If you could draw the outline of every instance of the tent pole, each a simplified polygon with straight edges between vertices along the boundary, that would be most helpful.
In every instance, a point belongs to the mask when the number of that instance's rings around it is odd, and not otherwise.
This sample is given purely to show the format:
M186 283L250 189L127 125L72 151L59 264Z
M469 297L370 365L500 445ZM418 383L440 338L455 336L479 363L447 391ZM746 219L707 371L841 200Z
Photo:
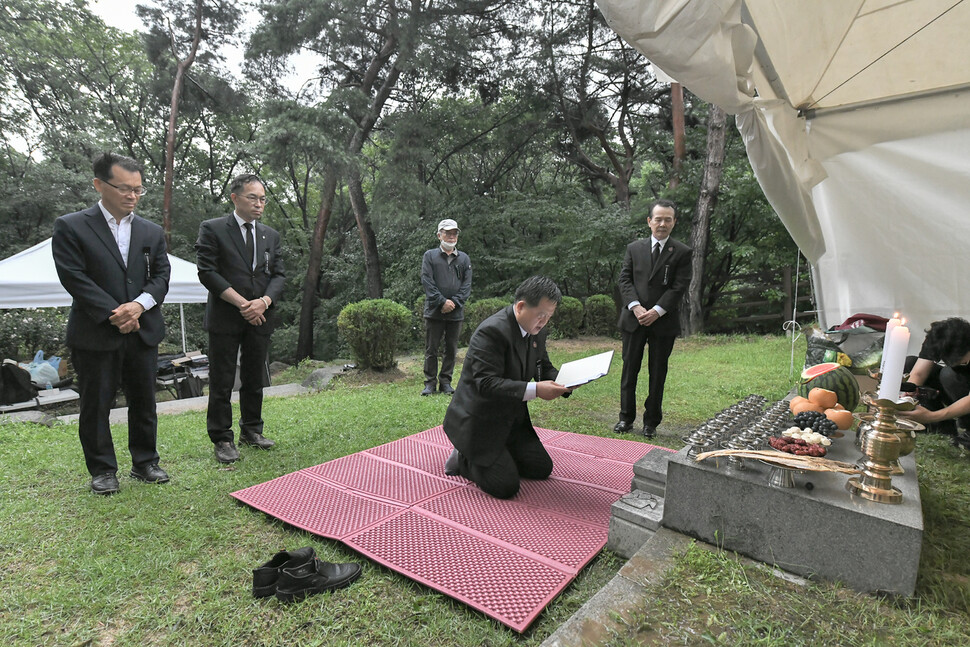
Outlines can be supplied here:
M184 303L179 303L180 311L180 319L181 329L182 345L183 355L185 355L187 351L186 348L186 337L184 317Z

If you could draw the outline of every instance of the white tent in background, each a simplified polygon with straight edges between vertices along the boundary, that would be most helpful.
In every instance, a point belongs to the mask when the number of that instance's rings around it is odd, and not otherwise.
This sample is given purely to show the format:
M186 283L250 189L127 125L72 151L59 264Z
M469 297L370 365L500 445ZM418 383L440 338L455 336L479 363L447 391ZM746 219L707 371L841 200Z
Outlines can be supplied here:
M0 309L71 306L72 298L59 282L51 250L51 238L0 262ZM185 352L184 314L181 310L181 304L206 302L208 294L206 288L199 283L196 265L168 254L168 258L171 265L171 274L168 293L164 302L180 304L182 343Z
M753 168L766 196L804 254L812 263L822 325L836 325L857 311L890 316L897 310L910 322L913 352L929 322L950 316L970 316L970 285L963 282L970 272L967 253L970 242L970 44L970 0L626 0L596 0L609 25L662 71L698 96L734 114Z

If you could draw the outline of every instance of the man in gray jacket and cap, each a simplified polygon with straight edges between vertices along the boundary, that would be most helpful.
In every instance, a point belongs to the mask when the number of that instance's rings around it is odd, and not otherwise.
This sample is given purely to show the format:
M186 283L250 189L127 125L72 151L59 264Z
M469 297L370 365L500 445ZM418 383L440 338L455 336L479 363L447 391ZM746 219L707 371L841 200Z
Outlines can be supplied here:
M451 218L439 221L437 232L440 245L425 252L422 263L421 280L426 296L423 316L426 324L426 343L424 367L424 378L425 384L421 396L433 395L437 384L440 392L448 394L455 393L451 383L458 341L464 317L464 305L470 296L472 273L470 258L466 253L457 250L457 242L460 231L457 222ZM438 373L438 349L444 337L444 347L440 373Z

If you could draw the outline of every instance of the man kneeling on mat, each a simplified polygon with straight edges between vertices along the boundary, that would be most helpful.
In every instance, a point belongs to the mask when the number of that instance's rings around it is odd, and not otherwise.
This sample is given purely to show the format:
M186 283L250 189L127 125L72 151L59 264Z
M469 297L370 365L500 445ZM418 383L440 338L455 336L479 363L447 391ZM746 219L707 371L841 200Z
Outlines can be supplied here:
M550 475L553 465L531 423L527 402L537 397L546 400L568 395L573 390L554 382L559 370L549 361L546 349L546 334L543 330L563 297L553 280L535 275L517 287L513 304L487 318L472 335L464 361L459 383L444 418L444 430L455 448L445 465L445 474L462 476L476 483L484 492L497 498L509 498L518 493L520 478L545 479Z

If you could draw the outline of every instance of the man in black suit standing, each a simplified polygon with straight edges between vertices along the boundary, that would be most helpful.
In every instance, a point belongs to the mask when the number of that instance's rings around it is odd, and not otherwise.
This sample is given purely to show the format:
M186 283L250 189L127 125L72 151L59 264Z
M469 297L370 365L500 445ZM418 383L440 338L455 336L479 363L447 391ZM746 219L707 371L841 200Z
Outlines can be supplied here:
M549 359L545 348L546 334L542 332L561 300L561 292L549 278L535 276L526 280L517 288L513 304L487 318L475 331L470 340L458 386L446 412L443 428L455 448L445 465L445 474L462 476L474 482L486 493L497 498L510 498L519 491L520 478L546 479L554 467L531 423L527 402L538 397L548 401L567 394L572 390L555 382L558 372Z
M157 348L166 333L160 306L168 291L170 271L163 228L134 214L133 210L145 190L142 181L142 165L130 158L105 152L93 161L94 185L102 199L89 209L61 216L54 222L52 252L60 282L73 298L66 338L80 393L79 436L93 492L105 495L118 492L117 463L108 418L119 384L125 394L128 410L128 444L132 460L131 477L149 483L166 483L170 476L158 466L155 386L157 371Z
M269 384L268 351L270 336L275 326L276 310L274 306L282 296L285 276L280 251L280 236L275 230L258 222L266 203L265 187L257 175L245 174L234 178L230 190L235 213L201 223L196 245L199 280L209 291L204 324L209 334L209 357L210 381L207 417L207 428L217 461L230 464L240 458L234 441L230 398L235 379L237 354L240 358L240 444L267 450L276 443L263 436L262 403L263 387Z
M644 403L643 435L649 438L654 436L662 418L662 402L669 357L680 329L679 309L683 294L691 279L691 248L669 236L677 222L675 205L669 200L659 200L651 206L647 221L652 233L651 238L638 240L628 245L618 282L623 306L618 321L622 339L622 353L621 396L619 421L614 428L615 433L631 432L637 413L636 388L645 346L649 346L648 364L649 378L648 396Z

